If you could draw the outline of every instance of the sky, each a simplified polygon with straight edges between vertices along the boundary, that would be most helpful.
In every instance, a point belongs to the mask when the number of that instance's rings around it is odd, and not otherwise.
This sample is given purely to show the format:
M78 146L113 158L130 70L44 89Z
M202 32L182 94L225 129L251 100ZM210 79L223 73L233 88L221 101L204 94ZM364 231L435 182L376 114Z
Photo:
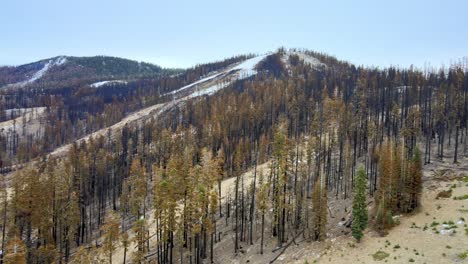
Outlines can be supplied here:
M0 0L0 65L18 65L60 55L81 56L108 55L155 63L164 67L188 67L201 63L219 60L236 55L250 53L265 53L283 46L287 48L304 48L329 54L358 65L385 67L390 65L404 67L411 65L418 67L447 65L468 55L468 0L394 0L390 1L376 0L315 0L301 1L297 0L277 1L237 0L233 1L213 0L208 1L148 0Z

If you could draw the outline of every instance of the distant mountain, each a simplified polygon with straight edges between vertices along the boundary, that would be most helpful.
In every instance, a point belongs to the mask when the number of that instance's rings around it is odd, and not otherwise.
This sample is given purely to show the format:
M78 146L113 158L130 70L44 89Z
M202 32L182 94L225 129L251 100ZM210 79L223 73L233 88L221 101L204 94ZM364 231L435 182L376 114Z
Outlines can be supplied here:
M0 67L0 87L7 88L19 88L28 86L41 84L50 88L67 83L77 84L120 79L131 79L147 77L156 77L165 74L172 74L179 71L172 69L164 69L157 65L115 57L104 56L84 57L60 56L14 67Z

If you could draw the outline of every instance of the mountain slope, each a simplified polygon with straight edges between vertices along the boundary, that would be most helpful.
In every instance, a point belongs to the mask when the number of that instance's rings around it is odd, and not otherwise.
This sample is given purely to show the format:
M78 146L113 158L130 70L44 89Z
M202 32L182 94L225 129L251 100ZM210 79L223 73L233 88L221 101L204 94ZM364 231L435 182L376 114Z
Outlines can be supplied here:
M118 133L124 126L132 124L138 127L137 123L141 123L152 118L157 118L163 113L181 104L190 99L202 96L209 96L237 81L251 77L258 73L256 69L258 65L268 57L268 55L259 55L231 65L221 70L213 72L202 78L192 83L168 93L162 96L169 98L161 103L147 107L128 115L119 122L109 127L101 129L78 140L79 143L87 142L92 136L94 138L106 135L109 130ZM50 154L53 156L61 156L66 154L73 144L68 144L56 149Z
M103 80L121 78L128 79L132 79L144 77L154 77L166 73L172 73L177 71L164 69L159 66L153 64L114 57L103 56L85 57L79 57L59 56L52 58L43 60L36 62L15 67L4 67L0 68L0 87L13 88L20 88L29 85L36 85L39 81L42 83L47 83L46 88L52 88L58 84L68 83L76 81L87 82L91 80Z

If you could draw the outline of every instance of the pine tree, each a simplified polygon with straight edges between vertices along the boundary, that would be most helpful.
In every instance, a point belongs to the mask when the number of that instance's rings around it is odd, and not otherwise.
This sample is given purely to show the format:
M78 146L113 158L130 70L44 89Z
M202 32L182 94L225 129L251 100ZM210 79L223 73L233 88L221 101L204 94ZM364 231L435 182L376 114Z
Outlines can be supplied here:
M84 264L91 264L93 263L88 251L86 250L84 246L79 246L81 247L78 247L73 258L73 263L79 264L77 263Z
M130 209L133 215L135 215L139 218L141 216L145 216L146 210L147 183L144 167L142 167L139 159L135 157L132 161L130 169L130 176L128 179L130 186L129 201L130 205Z
M7 264L26 264L26 246L23 241L16 236L11 239L6 248L5 256L4 259L4 263Z
M357 171L355 184L353 206L353 214L352 231L352 235L356 238L359 243L363 236L363 231L367 227L368 215L366 201L366 188L367 178L366 173L364 167L360 166Z
M264 175L262 170L260 170L259 175L259 187L257 190L257 198L256 200L257 206L256 206L261 216L261 233L260 250L260 254L263 254L264 238L264 237L265 216L268 211L268 194L269 186L268 182L264 180Z
M325 182L322 178L322 176L320 176L315 184L314 189L312 195L312 207L313 211L312 226L312 239L318 241L322 241L326 239L327 212L328 207L327 196L327 191L325 186Z
M128 233L127 232L123 232L120 237L121 238L120 240L121 244L124 249L123 264L125 264L126 263L127 251L130 244L129 237Z
M147 249L145 245L145 242L147 238L146 231L146 223L144 218L142 216L142 218L136 221L133 227L133 231L135 234L132 240L132 242L136 243L137 250L133 253L132 258L132 262L137 263L141 263L144 261L144 257L147 251Z
M409 204L407 212L411 212L419 206L421 193L422 193L422 165L421 161L420 152L417 147L414 152L413 156L409 163L408 175L409 173L406 189L408 190L409 198Z
M104 233L103 238L103 249L106 254L107 254L108 258L110 264L112 264L112 255L116 248L118 243L120 230L118 218L117 214L114 212L110 212L105 223L101 228L101 231Z
M379 156L379 173L380 179L379 183L378 192L375 197L376 205L375 207L376 211L375 215L376 217L376 229L382 233L393 224L392 221L392 195L393 172L394 174L393 161L394 155L392 145L391 143L385 142L381 147L381 153Z
M285 233L286 231L286 217L287 213L286 194L288 182L288 162L289 142L287 136L287 122L283 121L278 126L274 137L273 152L274 163L276 167L275 169L276 173L276 180L274 194L274 209L276 229L278 241L278 247L282 247L282 243L286 241Z

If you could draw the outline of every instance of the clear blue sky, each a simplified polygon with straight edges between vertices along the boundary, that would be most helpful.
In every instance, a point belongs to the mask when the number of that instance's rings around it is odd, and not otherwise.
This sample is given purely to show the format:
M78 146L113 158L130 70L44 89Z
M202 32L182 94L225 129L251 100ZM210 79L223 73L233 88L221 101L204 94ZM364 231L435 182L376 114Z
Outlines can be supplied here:
M281 1L230 0L206 1L149 0L145 1L95 0L0 0L0 65L17 65L58 55L90 56L95 55L110 55L151 62L168 67L184 67L245 53L262 53L274 50L280 46L306 48L327 53L357 64L380 66L398 65L405 66L412 64L421 67L426 63L436 66L468 56L468 1L464 0L401 0L383 1L375 0Z

